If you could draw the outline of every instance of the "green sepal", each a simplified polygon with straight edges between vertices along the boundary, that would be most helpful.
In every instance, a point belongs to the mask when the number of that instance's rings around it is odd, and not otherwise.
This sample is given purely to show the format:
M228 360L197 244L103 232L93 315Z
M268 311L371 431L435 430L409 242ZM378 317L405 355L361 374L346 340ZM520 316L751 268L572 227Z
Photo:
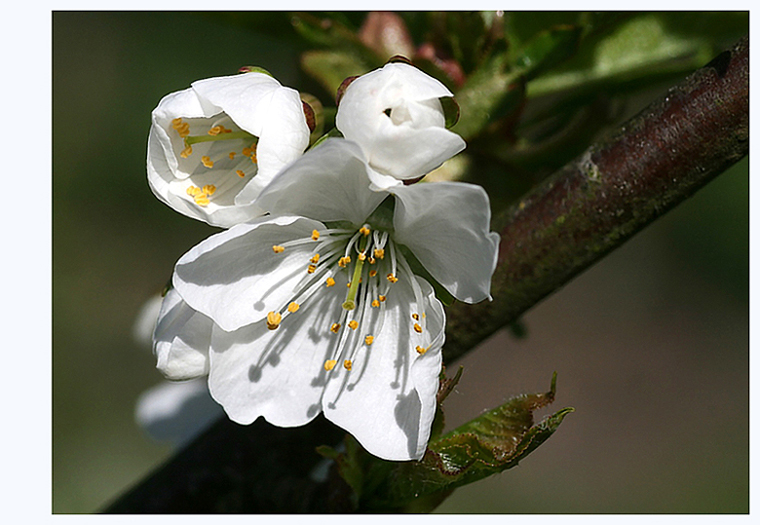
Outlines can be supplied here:
M332 128L332 129L314 141L314 143L308 149L313 149L317 147L328 138L342 138L343 136L341 132L336 128Z

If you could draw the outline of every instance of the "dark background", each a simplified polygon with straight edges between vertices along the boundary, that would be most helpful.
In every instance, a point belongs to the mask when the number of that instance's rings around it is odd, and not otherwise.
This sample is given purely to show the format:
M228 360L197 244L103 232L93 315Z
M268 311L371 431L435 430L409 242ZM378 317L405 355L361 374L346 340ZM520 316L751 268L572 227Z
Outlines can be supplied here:
M501 332L465 358L462 382L446 402L448 424L459 424L515 394L546 390L554 371L558 372L558 396L553 408L576 407L552 438L514 469L459 490L438 509L442 512L588 513L656 513L749 512L749 167L746 159L600 263L532 310L524 319L529 335L520 340ZM153 198L145 179L145 151L151 111L164 94L186 88L196 79L232 74L242 65L264 66L285 85L298 88L306 83L298 67L298 54L291 44L223 23L219 18L189 13L100 13L58 12L53 14L53 513L94 513L172 454L168 445L152 442L134 422L135 401L144 390L162 381L150 351L132 338L133 323L141 305L166 284L175 260L215 229L180 215Z

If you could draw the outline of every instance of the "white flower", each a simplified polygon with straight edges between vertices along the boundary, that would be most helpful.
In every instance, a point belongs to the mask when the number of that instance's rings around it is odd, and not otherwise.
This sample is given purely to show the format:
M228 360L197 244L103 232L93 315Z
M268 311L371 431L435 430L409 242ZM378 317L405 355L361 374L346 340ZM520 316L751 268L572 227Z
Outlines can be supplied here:
M182 344L175 357L183 364L174 366L172 351L159 367L181 377L206 371L201 356L206 343L191 327L199 327L203 319L212 319L208 352L209 389L233 421L249 424L261 416L274 425L286 427L304 425L322 411L328 419L350 432L369 452L388 460L420 459L424 453L434 417L444 335L444 311L429 282L414 273L417 261L456 298L470 302L489 298L490 278L495 266L498 236L488 232L490 213L487 196L481 187L456 183L434 183L394 188L391 194L369 190L366 160L359 145L340 139L329 139L284 170L259 196L260 204L274 214L239 224L200 243L178 261L172 281L181 301L175 304L177 333L165 329L158 338L163 341L195 341L193 354Z
M162 99L153 112L148 146L147 167L150 187L161 200L179 212L216 226L227 227L261 215L265 212L253 202L261 190L284 166L300 156L308 145L310 133L298 91L282 86L273 78L261 72L249 72L233 76L213 78L194 82L191 88L168 95Z
M445 128L445 117L439 98L454 96L443 84L414 67L404 63L390 63L381 68L361 76L349 84L340 100L336 117L336 126L346 139L356 142L361 146L372 170L370 174L374 189L381 189L401 184L401 181L422 177L465 148L465 142L461 137Z

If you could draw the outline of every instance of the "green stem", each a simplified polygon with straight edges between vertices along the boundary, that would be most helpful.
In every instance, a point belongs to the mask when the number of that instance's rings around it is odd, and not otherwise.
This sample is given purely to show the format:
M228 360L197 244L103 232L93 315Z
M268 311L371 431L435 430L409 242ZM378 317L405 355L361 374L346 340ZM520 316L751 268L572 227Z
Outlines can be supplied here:
M213 135L189 136L185 138L185 144L189 146L197 143L241 139L256 140L256 136L244 131L238 131L240 132L221 133Z

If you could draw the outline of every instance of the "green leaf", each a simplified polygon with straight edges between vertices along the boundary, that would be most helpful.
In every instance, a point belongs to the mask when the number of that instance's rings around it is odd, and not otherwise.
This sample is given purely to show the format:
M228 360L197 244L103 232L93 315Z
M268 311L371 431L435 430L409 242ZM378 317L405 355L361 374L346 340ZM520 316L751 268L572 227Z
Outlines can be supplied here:
M352 490L357 510L367 512L426 512L432 510L456 488L503 471L514 466L553 434L572 408L565 408L534 425L533 411L550 404L555 397L556 373L552 380L551 390L547 393L516 396L501 406L440 437L431 439L424 457L420 461L392 462L380 460L363 451L349 435L346 441L346 451L336 456L337 470ZM459 373L451 380L441 379L441 393L444 398L459 378Z

